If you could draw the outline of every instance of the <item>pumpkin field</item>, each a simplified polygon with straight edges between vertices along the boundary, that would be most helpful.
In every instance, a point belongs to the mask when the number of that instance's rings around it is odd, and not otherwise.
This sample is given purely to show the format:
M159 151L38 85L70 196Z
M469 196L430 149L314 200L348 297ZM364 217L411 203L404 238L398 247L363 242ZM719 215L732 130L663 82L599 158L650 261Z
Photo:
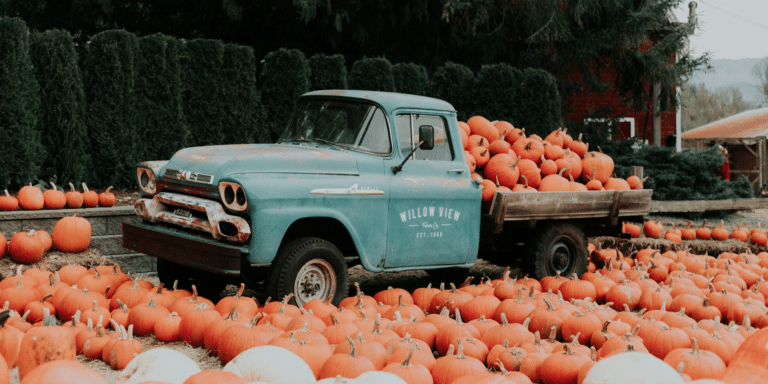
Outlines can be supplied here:
M423 271L364 275L357 266L350 271L356 291L336 305L327 300L315 299L298 308L289 296L258 301L246 285L231 286L220 297L202 297L195 288L164 287L155 276L135 276L90 250L91 223L75 214L60 219L51 233L33 230L0 236L0 269L7 274L0 282L0 383L406 383L410 384L559 383L759 383L768 378L765 349L768 338L768 237L759 224L663 221L650 218L643 223L624 223L622 238L590 238L588 271L580 275L531 278L514 269L478 263L464 283L429 281ZM461 124L467 164L481 187L485 209L497 191L542 193L567 190L642 189L642 178L614 178L612 159L559 129L542 139L504 122L492 122L477 115ZM66 194L54 185L44 191L31 185L0 197L0 211L108 207L119 201L108 189L99 195L82 184L82 194L72 185Z

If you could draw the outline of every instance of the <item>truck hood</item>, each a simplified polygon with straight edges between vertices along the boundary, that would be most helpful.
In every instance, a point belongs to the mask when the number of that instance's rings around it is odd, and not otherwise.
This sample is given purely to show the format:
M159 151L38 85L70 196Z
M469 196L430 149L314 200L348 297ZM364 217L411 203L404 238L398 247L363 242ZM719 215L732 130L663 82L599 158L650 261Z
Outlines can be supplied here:
M165 170L188 171L212 176L215 184L219 179L228 175L240 173L289 173L359 175L357 163L354 155L331 148L317 147L313 145L243 144L233 145L207 146L187 148L177 152L165 166Z

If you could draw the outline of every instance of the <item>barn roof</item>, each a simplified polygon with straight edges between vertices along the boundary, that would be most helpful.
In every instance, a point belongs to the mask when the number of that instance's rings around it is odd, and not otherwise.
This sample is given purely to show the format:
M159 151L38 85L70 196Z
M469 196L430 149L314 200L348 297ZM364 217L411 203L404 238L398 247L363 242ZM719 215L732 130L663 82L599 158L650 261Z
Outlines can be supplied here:
M704 139L727 138L752 138L764 136L768 136L768 108L763 108L749 110L712 122L682 133L681 139Z

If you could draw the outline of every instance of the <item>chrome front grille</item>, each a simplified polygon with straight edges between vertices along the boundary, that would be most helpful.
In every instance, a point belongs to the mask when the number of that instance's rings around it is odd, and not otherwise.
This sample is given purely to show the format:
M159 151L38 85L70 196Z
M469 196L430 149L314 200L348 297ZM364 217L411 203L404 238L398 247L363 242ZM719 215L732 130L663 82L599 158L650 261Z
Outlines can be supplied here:
M163 175L164 178L168 178L174 180L185 181L202 184L211 185L214 179L213 175L205 174L186 170L166 169Z

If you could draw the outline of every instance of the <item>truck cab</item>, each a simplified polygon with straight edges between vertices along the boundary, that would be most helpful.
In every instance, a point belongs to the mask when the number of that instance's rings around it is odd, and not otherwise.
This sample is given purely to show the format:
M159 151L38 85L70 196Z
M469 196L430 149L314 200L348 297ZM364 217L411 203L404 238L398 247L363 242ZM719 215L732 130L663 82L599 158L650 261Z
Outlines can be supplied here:
M300 97L290 120L276 144L248 144L194 147L180 150L169 160L144 162L137 166L137 182L143 194L134 206L141 223L124 225L123 246L156 258L159 280L169 286L176 280L189 284L209 285L213 282L240 279L275 299L292 293L299 306L313 299L331 297L334 304L346 297L348 289L348 267L359 264L371 272L399 271L411 269L470 268L477 258L480 234L480 188L470 178L453 106L435 98L384 92L338 90L309 92Z

